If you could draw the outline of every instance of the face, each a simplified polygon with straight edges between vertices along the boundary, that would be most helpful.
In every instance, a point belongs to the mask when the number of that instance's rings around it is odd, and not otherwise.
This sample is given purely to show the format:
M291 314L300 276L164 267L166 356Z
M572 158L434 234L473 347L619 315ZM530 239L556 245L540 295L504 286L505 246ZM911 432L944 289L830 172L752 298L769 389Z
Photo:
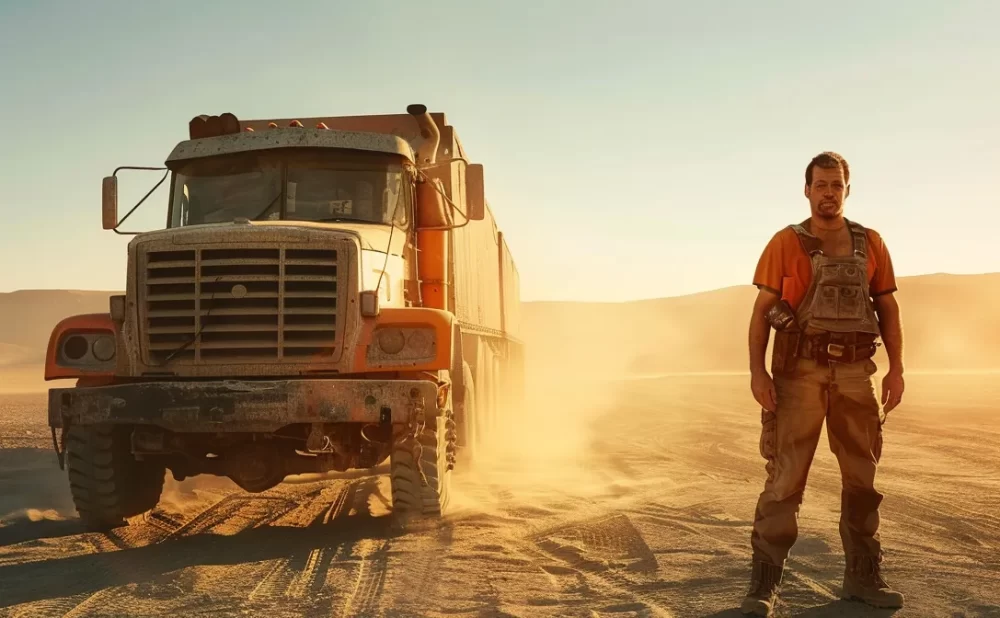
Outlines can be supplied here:
M815 166L812 171L813 173L812 184L805 187L805 195L809 200L812 214L825 219L835 219L843 215L844 202L849 194L850 187L844 179L843 170L838 166L831 169Z

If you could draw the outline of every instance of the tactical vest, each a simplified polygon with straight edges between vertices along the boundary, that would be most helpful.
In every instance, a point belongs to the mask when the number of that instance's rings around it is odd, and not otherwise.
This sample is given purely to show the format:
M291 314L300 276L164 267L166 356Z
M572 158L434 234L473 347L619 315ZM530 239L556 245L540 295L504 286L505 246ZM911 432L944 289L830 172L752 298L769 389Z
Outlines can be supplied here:
M855 332L872 334L876 336L880 334L877 317L870 295L870 288L867 270L867 256L868 246L865 228L859 224L845 220L851 233L853 255L844 257L830 257L821 252L822 240L809 233L800 223L790 226L796 233L803 248L810 257L812 268L812 280L796 313L798 324L807 333L824 332Z

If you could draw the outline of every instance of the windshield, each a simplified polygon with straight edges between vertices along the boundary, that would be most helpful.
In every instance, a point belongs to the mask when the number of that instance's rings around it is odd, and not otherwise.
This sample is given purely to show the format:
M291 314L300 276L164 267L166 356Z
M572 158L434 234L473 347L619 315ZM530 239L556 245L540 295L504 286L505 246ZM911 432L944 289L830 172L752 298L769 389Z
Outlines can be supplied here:
M256 220L354 221L405 226L408 220L410 200L409 180L399 157L375 153L350 153L313 150L309 151L257 152L208 158L186 163L175 169L170 221L171 227L232 221L237 218Z

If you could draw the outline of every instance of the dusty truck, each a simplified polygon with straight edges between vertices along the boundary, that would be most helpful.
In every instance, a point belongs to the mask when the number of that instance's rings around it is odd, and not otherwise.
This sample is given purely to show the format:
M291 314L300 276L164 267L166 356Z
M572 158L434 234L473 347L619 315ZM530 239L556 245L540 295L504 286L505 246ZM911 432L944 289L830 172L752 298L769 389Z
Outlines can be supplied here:
M519 278L512 256L485 199L483 165L471 163L446 116L412 104L404 114L241 121L231 113L193 118L188 140L178 143L159 169L170 182L166 228L134 235L128 244L125 294L111 297L108 313L72 316L53 328L47 352L45 379L76 379L75 386L49 390L49 419L54 445L81 519L92 529L116 528L156 507L168 469L177 480L202 474L227 476L247 492L263 492L295 474L375 468L388 458L394 512L433 517L446 511L452 470L469 459L503 407L516 404L523 391L523 345L519 337ZM103 180L103 226L121 234L117 198L117 171Z

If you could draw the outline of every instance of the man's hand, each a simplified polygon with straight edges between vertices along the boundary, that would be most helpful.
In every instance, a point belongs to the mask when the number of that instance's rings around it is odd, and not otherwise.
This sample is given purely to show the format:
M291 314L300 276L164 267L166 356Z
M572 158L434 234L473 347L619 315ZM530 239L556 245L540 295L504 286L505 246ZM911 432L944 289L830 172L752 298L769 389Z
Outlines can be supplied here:
M884 413L887 414L898 405L901 401L905 386L902 372L897 371L890 369L884 377L882 383L882 394L881 401L883 405Z
M751 390L756 401L767 411L774 412L776 408L777 400L776 392L773 381L766 370L759 370L751 373Z

